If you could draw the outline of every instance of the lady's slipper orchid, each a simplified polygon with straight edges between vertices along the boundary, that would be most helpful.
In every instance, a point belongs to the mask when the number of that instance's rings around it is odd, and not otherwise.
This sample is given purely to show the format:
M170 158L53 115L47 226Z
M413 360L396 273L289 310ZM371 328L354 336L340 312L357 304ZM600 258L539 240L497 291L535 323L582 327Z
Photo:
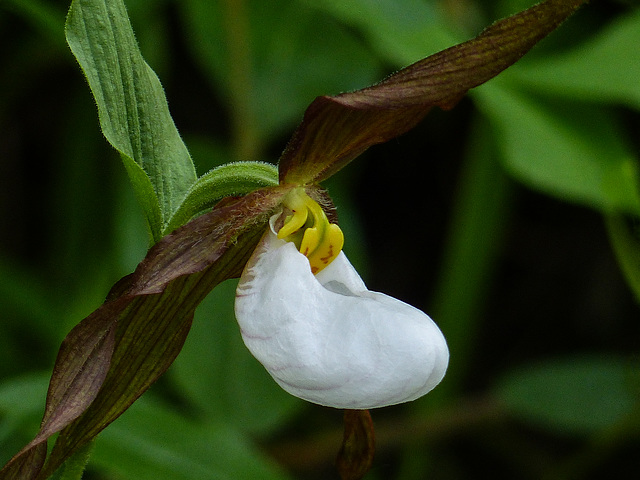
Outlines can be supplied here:
M277 179L273 167L236 164L196 178L195 169L173 122L159 80L141 56L122 0L73 0L66 22L66 38L93 91L104 136L121 155L143 207L155 243L134 273L117 282L104 304L76 326L61 344L48 391L44 417L38 434L0 470L0 480L46 478L130 406L167 369L181 349L191 325L195 308L220 281L236 277L261 234L267 219L282 204L284 213L276 216L246 266L237 290L236 313L247 346L285 390L312 402L349 409L345 414L345 435L337 466L343 479L361 478L370 466L373 450L373 426L365 409L409 401L429 392L443 377L449 357L444 337L429 317L412 307L380 293L370 292L341 251L343 238L338 226L330 224L319 206L293 185L316 185L332 176L370 146L390 140L412 129L433 107L451 108L471 89L496 76L556 28L586 0L547 0L490 26L477 37L414 63L374 86L335 96L320 96L310 104L278 162ZM56 444L49 450L46 442L56 434Z
M281 228L276 228L283 215L276 215L271 218L270 227L246 266L237 289L235 311L245 344L282 388L293 395L317 404L346 409L366 409L391 405L416 399L430 391L443 379L448 363L448 349L442 333L428 316L414 307L381 293L369 291L341 249L342 235L337 225L329 223L320 206L308 197L302 189L296 189L283 205L292 211ZM319 268L316 259L323 259Z

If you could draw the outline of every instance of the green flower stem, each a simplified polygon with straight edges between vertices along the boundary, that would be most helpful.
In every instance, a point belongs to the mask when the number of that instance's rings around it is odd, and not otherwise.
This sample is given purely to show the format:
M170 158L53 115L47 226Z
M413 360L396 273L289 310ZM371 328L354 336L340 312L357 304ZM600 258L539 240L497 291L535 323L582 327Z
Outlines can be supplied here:
M259 188L278 185L278 172L276 166L262 162L235 162L217 167L199 178L189 191L185 199L164 229L163 235L167 234L186 223L193 218L211 208L224 197L245 195Z

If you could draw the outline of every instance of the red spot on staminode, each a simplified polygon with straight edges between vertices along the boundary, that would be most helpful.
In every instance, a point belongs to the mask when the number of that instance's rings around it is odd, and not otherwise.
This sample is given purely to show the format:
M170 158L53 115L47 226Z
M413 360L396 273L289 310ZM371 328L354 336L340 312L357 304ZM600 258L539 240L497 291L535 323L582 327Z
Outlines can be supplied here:
M333 250L333 245L330 244L329 246L329 250L327 256L323 257L320 257L320 259L324 264L328 264L330 260L334 257Z

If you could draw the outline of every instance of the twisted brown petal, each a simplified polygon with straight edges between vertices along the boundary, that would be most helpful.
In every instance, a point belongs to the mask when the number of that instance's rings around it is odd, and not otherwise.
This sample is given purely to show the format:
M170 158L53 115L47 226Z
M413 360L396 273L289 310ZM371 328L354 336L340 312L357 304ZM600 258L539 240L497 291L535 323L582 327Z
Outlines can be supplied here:
M331 176L372 145L385 142L410 130L435 106L445 109L452 108L469 90L489 80L514 63L543 38L554 30L586 0L548 0L529 9L497 22L473 39L435 54L400 71L375 86L336 96L323 96L316 98L309 107L280 159L280 183L306 184L319 182Z
M238 276L266 227L268 217L285 193L285 188L257 190L241 199L233 199L220 204L210 213L197 218L164 238L151 249L134 273L118 282L103 305L76 326L62 343L51 379L41 428L35 438L0 471L0 480L47 478L68 458L126 410L171 364L181 349L191 325L194 310L214 286L226 279ZM56 432L60 433L45 467L46 441Z

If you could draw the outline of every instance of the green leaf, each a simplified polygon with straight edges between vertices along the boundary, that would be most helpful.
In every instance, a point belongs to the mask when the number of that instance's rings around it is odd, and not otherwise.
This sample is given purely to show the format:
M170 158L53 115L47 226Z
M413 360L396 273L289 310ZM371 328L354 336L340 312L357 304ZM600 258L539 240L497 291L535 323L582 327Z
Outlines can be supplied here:
M347 2L339 0L325 0L321 1L303 0L312 7L331 14L364 33L373 47L385 58L393 64L404 66L429 53L443 49L459 41L458 37L445 27L446 23L441 7L432 2L425 2L421 0L378 0L374 2L367 0L351 0Z
M536 426L565 434L589 434L623 421L638 405L637 385L633 383L632 372L637 370L639 365L623 358L591 355L556 359L515 369L510 372L502 379L495 392L499 398L515 416Z
M613 211L640 212L640 199L638 195L638 169L633 155L618 133L615 118L604 110L577 104L565 105L530 97L517 92L504 82L495 82L475 91L476 104L486 113L499 135L505 168L523 183L563 199L584 204L606 211Z
M18 415L24 418L40 414L43 404L41 399L46 392L46 388L48 376L42 373L37 373L23 376L10 380L4 380L0 386L0 410L3 414Z
M138 198L144 209L154 241L159 240L164 232L163 228L180 204L196 178L194 166L170 115L163 89L156 75L143 59L135 39L123 2L119 0L73 0L67 19L66 30L67 41L78 61L87 79L97 104L101 128L108 141L120 152Z
M42 277L15 263L15 259L0 258L0 278L8 280L0 282L0 302L4 313L3 326L15 324L16 328L25 328L39 333L42 337L52 341L59 335L56 324L63 317L59 306L52 294L50 286L42 283Z
M375 81L379 71L378 63L368 50L331 19L296 1L284 0L273 0L266 2L245 2L249 34L248 45L242 51L249 56L250 81L243 92L252 109L251 120L263 141L280 134L293 123L299 120L300 113L317 94L329 91L338 92L351 90ZM230 39L226 33L230 21L225 17L235 13L224 10L224 2L214 2L207 0L183 0L179 4L189 34L186 39L196 59L216 89L223 88L229 101L236 80L233 76Z
M264 457L238 430L221 423L210 423L196 422L176 414L160 404L145 397L138 402L97 439L91 463L102 467L108 472L123 478L143 480L219 480L232 478L270 480L280 480L288 477Z
M636 296L636 300L640 302L640 226L637 219L626 219L619 215L612 214L605 217L608 234L619 264L628 284Z
M13 378L3 379L0 383L0 464L9 461L8 455L12 452L18 450L28 439L24 438L24 432L37 430L42 413L50 373L30 373Z
M433 55L402 70L377 85L362 90L333 97L319 97L308 107L302 122L294 134L280 160L279 170L281 183L305 184L319 182L331 176L372 145L384 142L413 128L433 106L450 109L471 89L489 80L514 63L540 40L550 33L581 4L582 0L549 0L491 25L474 39Z
M46 37L48 42L50 42L62 50L64 45L60 35L61 30L64 20L64 11L51 3L41 0L5 0L2 7L14 11L25 18L35 29L39 31Z
M152 248L133 274L123 279L113 288L104 304L72 330L62 344L51 380L41 429L34 439L0 471L0 478L35 478L40 470L47 439L55 433L60 432L42 475L50 475L77 450L88 443L103 429L129 407L168 367L179 352L189 330L195 308L216 284L228 278L238 276L266 227L269 214L279 203L287 189L257 190L241 199L222 202L210 213L203 215L165 237Z
M522 85L547 95L552 94L599 102L619 102L640 110L640 49L636 46L640 45L640 10L636 9L614 21L592 38L566 53L521 65L516 69L510 71L508 76Z

